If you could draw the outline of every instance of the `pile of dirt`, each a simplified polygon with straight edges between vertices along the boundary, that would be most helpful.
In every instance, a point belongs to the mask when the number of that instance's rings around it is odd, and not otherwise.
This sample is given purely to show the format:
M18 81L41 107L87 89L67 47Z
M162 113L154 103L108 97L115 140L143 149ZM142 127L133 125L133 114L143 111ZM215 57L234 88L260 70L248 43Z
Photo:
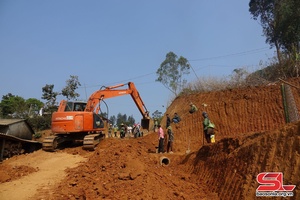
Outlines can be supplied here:
M160 154L154 153L157 142L157 135L154 133L141 138L134 139L132 138L128 139L110 138L103 141L101 143L89 158L87 162L75 168L67 170L67 177L56 187L54 192L40 191L38 197L44 194L43 198L52 199L214 199L218 198L216 193L210 193L204 185L199 181L195 182L191 180L191 174L181 170L177 167L181 161L181 154ZM166 165L161 160L166 159L170 161Z
M220 199L255 199L255 191L258 186L256 176L261 172L283 172L285 185L296 185L293 199L297 199L300 193L300 148L300 122L293 124L289 124L278 130L265 132L244 134L243 136L225 138L214 144L208 144L188 154L177 153L171 154L159 154L153 153L157 142L157 135L153 133L143 138L123 140L113 138L105 140L89 158L87 162L73 169L68 169L66 178L50 192L43 190L39 191L38 197L49 199ZM160 161L166 157L169 161L167 166Z
M34 172L37 172L38 170L38 169L24 165L13 166L11 165L2 165L0 171L0 183L2 183L10 181L16 180L24 176L26 176Z
M85 161L66 169L62 179L49 186L41 183L36 193L31 195L30 199L255 199L255 192L258 185L255 177L262 172L283 172L285 185L296 185L292 199L299 199L300 193L300 122L286 124L279 82L272 85L215 92L204 93L178 97L168 108L166 113L172 114L176 112L181 116L182 121L176 125L172 124L175 137L174 150L173 154L164 153L160 154L155 153L158 142L158 137L156 133L152 132L141 138L108 138L102 141L94 152L87 152L78 147L64 149L57 152L44 154L43 161L55 169L56 165L50 162L53 157L70 155L84 157ZM202 111L207 111L211 120L217 125L216 143L207 144L203 139L202 126ZM295 104L300 108L300 92L293 89ZM198 107L198 112L192 114L188 113L190 101ZM8 165L16 166L9 159L1 164L1 168ZM288 80L295 85L299 85L300 79ZM5 167L6 172L14 169L11 167ZM46 152L38 151L33 154L38 155ZM165 127L165 116L162 122L162 127ZM17 156L18 161L22 160L23 156ZM31 174L42 172L41 167L39 170ZM34 167L23 162L24 166ZM201 105L207 103L207 108ZM63 160L67 163L69 158Z

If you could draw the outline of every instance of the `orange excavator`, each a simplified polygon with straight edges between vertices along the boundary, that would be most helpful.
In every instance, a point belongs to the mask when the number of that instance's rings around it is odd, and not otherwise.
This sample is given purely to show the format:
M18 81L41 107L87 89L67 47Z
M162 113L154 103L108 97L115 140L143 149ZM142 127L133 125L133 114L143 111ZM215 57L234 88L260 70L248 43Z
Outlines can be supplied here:
M150 121L149 112L146 108L133 82L128 82L128 89L119 89L127 84L121 84L108 87L103 87L92 94L89 98L87 102L80 102L76 101L74 102L63 100L61 101L57 111L52 114L52 120L51 129L54 134L45 138L43 142L43 150L48 151L54 151L65 142L70 142L83 140L83 148L89 150L93 150L100 141L101 139L105 138L104 132L107 126L108 120L100 115L99 112L101 111L100 104L105 99L130 94L137 107L142 115L141 125L143 129L149 129L149 125Z

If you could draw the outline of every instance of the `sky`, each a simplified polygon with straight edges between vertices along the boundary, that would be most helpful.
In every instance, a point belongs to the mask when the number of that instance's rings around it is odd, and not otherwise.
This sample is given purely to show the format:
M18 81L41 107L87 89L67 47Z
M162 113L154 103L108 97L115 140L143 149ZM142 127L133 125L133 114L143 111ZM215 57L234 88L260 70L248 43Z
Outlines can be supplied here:
M274 56L274 52L265 41L260 23L252 19L248 6L249 0L191 0L187 1L179 0L84 0L54 0L50 1L30 0L0 0L0 97L9 93L23 97L24 99L35 98L45 102L42 98L42 88L47 84L54 84L54 91L60 92L66 85L66 81L72 76L78 76L81 86L76 90L80 95L79 100L85 100L102 86L111 86L122 83L133 82L151 115L156 110L164 113L174 95L159 82L155 81L157 77L156 71L165 59L168 52L172 51L178 56L182 56L188 59L194 71L185 77L189 81L194 81L198 78L205 77L228 77L235 68L246 67L251 70L259 69L261 61L266 62ZM134 117L138 122L142 116L130 96L130 95L105 100L109 109L101 109L111 116L119 113ZM65 98L60 95L58 101Z

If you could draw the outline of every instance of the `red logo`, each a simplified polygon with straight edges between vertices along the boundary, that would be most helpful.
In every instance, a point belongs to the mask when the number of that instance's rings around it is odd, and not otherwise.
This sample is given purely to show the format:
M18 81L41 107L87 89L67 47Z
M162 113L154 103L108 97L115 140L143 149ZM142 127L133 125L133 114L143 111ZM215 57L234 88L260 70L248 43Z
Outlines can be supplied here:
M257 181L260 185L256 190L257 192L276 191L282 191L289 192L293 191L296 186L294 185L283 185L283 173L281 172L262 172L257 175Z

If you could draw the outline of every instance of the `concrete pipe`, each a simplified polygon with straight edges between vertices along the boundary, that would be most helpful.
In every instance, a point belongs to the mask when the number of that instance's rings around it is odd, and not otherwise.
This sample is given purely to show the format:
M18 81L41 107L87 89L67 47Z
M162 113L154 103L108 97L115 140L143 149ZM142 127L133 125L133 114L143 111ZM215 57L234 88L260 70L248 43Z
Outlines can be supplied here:
M170 159L166 157L160 157L160 164L162 165L166 165L166 166L170 164Z

